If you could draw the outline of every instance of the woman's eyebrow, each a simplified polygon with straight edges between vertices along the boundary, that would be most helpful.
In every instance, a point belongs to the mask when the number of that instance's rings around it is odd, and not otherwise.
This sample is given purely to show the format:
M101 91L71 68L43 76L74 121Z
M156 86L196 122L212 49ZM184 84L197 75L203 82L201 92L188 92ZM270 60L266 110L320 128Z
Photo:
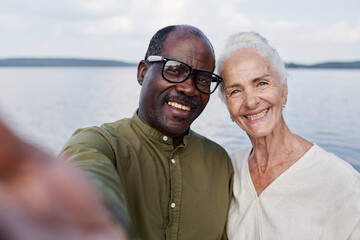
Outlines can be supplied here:
M270 79L274 78L269 74L265 74L260 76L254 78L254 79L251 80L252 83L255 83L265 78L272 78ZM240 87L243 86L239 83L235 83L231 85L225 87L224 90L226 90L232 88Z
M231 85L225 87L225 90L231 88L233 88L241 86L241 84L237 83L235 83Z
M269 74L264 74L264 75L257 77L252 80L253 83L255 83L265 78L269 78L269 76L272 80L272 76Z

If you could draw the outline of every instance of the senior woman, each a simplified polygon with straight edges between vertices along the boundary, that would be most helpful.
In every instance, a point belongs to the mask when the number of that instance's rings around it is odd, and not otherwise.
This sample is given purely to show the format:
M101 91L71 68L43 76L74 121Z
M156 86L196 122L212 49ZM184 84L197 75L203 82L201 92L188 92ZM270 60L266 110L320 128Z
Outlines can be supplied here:
M234 194L228 216L227 231L229 239L246 240L282 240L314 240L320 239L327 240L360 239L360 174L346 162L318 146L291 132L284 120L283 111L287 101L288 89L286 79L285 66L275 50L268 43L266 39L254 32L246 32L231 36L218 62L218 72L223 78L223 82L220 88L231 117L248 135L252 146L240 150L232 154L232 159L235 171L234 184Z

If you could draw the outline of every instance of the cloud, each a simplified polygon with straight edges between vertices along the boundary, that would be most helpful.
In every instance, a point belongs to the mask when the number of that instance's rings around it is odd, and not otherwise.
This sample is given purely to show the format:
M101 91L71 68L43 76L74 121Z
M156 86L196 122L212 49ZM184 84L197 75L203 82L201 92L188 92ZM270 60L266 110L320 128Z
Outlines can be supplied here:
M240 27L249 26L253 24L252 20L245 15L235 9L234 5L224 4L223 4L218 8L219 14L219 21L226 26L231 26L239 28Z
M267 19L259 19L258 22L259 26L266 29L271 30L281 30L281 31L285 30L289 30L299 28L304 25L302 23L294 21L284 20L271 21Z
M126 13L128 9L128 6L131 5L132 1L118 0L67 0L69 5L73 6L73 7L87 15L98 16L106 16Z
M135 22L138 27L145 28L149 31L153 32L155 27L156 28L162 27L167 25L176 24L183 21L185 16L187 16L189 12L188 9L192 8L192 4L191 0L176 1L160 0L138 0L133 2L130 11L132 21Z
M218 1L212 0L208 0L204 8L204 2L187 0L178 1L158 0L135 0L131 1L119 0L74 0L70 3L74 6L84 15L89 16L92 21L83 21L70 27L82 34L92 34L115 35L138 31L140 30L146 33L152 33L160 28L168 25L185 23L197 26L208 25L209 22L220 27L225 26L236 27L249 26L251 23L250 19L243 14L236 10L237 5L248 1L246 0L224 0L220 5Z
M20 30L24 29L28 25L25 19L18 15L6 13L0 13L0 26L11 29L16 30Z
M221 50L228 36L238 31L257 31L291 58L303 54L305 58L319 58L331 49L338 49L339 55L356 55L359 51L357 46L360 40L360 20L354 6L350 4L342 4L336 16L329 11L317 12L313 14L302 10L300 5L289 6L286 12L280 11L278 6L265 1L231 0L181 0L177 1L159 0L67 0L58 1L38 0L0 0L2 3L0 11L0 33L3 39L3 55L22 55L26 53L34 55L41 53L51 55L68 55L110 57L120 57L132 60L142 57L149 40L158 29L171 24L188 24L198 27L208 36L216 51ZM19 49L19 41L26 38L22 49ZM321 53L314 50L327 48ZM306 51L300 50L301 47L313 50ZM49 43L41 45L45 40Z
M119 16L115 16L115 17L106 18L102 19L99 21L90 21L79 24L82 33L86 34L103 35L112 35L116 34L129 32L131 28L131 24L128 18Z
M81 14L87 16L87 19L81 19L70 24L67 24L67 29L72 32L76 32L79 34L112 35L122 35L137 31L148 32L152 32L160 26L163 26L180 22L187 8L191 6L191 1L189 0L172 2L165 0L137 0L133 1L101 0L93 0L89 1L83 0L75 0L72 3L78 10Z
M93 0L89 1L84 1L82 2L84 9L85 10L98 14L105 14L109 12L113 12L114 10L118 10L125 7L125 2L113 0Z
M344 21L340 21L333 24L329 26L327 25L322 25L313 27L312 31L307 33L303 35L303 39L312 41L313 42L320 42L343 43L354 43L360 41L360 18L355 26L351 27L348 23Z

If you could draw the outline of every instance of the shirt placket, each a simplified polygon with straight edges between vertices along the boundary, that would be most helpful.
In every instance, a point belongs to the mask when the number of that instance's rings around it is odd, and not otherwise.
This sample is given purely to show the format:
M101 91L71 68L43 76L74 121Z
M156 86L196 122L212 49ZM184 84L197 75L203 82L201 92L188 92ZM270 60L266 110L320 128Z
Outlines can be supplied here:
M170 194L170 200L168 204L169 214L169 223L166 230L166 239L173 240L178 239L178 234L180 218L181 197L182 187L182 179L180 161L179 152L177 148L171 155L169 160L170 172L170 187L171 185Z

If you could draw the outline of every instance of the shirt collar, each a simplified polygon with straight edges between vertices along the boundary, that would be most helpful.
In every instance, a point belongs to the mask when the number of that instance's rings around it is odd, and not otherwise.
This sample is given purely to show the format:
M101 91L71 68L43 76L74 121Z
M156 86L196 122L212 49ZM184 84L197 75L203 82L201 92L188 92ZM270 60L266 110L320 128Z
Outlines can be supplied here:
M173 142L173 141L172 137L170 137L155 129L151 127L145 123L138 117L137 111L133 114L132 119L135 123L145 135L154 140L161 143L167 144L172 146ZM178 146L182 146L184 147L186 146L188 141L192 134L192 130L190 129L189 128L189 133L186 135L184 137L181 144Z

